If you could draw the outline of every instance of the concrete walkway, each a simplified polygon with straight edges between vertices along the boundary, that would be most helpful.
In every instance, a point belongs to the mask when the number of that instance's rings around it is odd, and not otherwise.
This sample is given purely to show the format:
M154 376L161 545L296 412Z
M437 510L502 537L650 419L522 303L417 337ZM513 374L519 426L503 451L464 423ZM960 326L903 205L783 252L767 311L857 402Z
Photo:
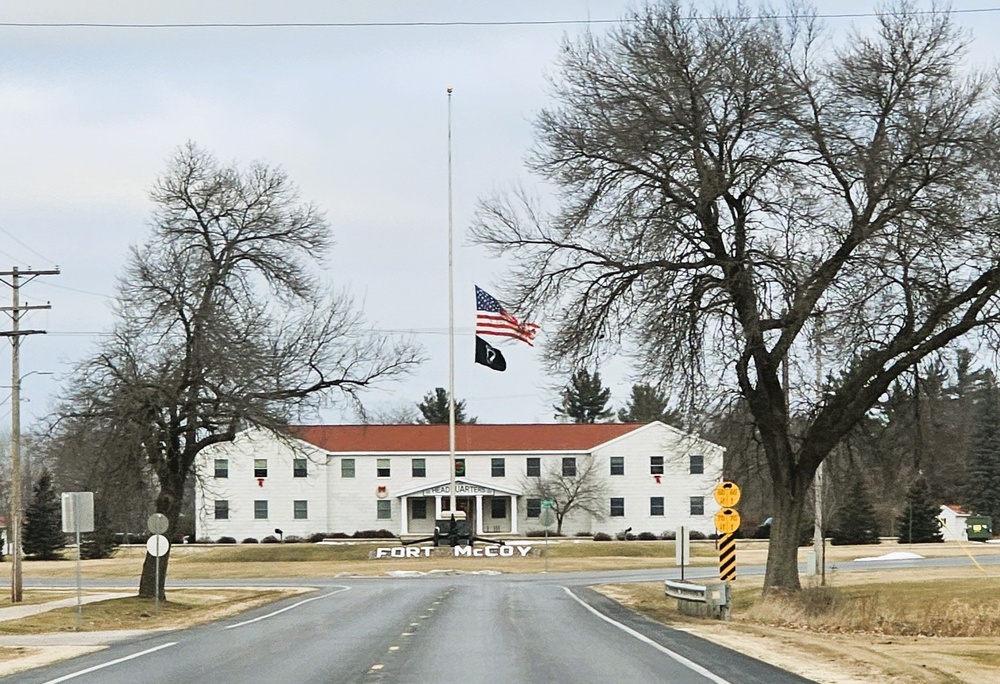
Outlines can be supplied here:
M60 608L75 607L78 602L76 595L69 598L33 604L17 604L0 608L0 622L19 619ZM82 596L80 603L85 604L103 601L122 597L133 596L136 592L107 592L96 594L89 594Z

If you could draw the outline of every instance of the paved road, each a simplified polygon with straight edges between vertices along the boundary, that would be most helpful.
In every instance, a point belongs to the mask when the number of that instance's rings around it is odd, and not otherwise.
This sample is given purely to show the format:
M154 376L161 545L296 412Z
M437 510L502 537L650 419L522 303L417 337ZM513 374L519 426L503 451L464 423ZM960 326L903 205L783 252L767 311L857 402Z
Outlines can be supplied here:
M23 683L61 682L114 684L157 683L184 684L355 682L363 684L521 682L728 684L806 684L808 680L639 617L586 588L566 586L546 576L533 583L518 577L461 576L333 581L313 593L252 611L219 623L118 643L106 650L1 680Z

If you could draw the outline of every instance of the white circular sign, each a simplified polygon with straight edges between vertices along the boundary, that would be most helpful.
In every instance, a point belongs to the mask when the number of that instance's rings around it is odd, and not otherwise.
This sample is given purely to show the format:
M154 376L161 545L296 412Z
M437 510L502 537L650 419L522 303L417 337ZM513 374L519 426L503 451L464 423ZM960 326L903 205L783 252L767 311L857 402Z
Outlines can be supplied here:
M165 533L168 528L168 520L166 516L160 513L154 513L147 519L147 525L150 532L157 535Z
M157 533L149 538L146 543L146 549L149 554L157 557L166 555L170 546L168 539L164 536Z

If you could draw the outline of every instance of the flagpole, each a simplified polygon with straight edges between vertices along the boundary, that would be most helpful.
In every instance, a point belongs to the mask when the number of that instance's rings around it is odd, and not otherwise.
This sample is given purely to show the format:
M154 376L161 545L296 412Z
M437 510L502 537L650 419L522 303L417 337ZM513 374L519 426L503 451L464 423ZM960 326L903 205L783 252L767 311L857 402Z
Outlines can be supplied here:
M453 89L449 86L447 90L448 101L447 118L447 144L448 200L448 291L449 313L449 434L450 489L449 510L453 516L456 511L456 481L455 390L455 343L454 310L453 255L453 209L452 166L452 141L451 106Z

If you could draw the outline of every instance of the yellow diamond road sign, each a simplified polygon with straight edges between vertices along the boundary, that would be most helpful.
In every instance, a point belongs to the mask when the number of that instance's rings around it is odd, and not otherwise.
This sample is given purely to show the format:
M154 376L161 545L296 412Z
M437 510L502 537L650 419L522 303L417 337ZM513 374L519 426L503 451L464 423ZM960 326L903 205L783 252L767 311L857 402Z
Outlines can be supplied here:
M714 491L714 497L717 503L721 506L727 508L733 507L739 502L741 495L741 490L734 482L726 481L719 484Z
M739 529L741 520L739 514L736 510L729 508L723 508L717 512L714 518L714 523L717 530L724 533L732 533Z

